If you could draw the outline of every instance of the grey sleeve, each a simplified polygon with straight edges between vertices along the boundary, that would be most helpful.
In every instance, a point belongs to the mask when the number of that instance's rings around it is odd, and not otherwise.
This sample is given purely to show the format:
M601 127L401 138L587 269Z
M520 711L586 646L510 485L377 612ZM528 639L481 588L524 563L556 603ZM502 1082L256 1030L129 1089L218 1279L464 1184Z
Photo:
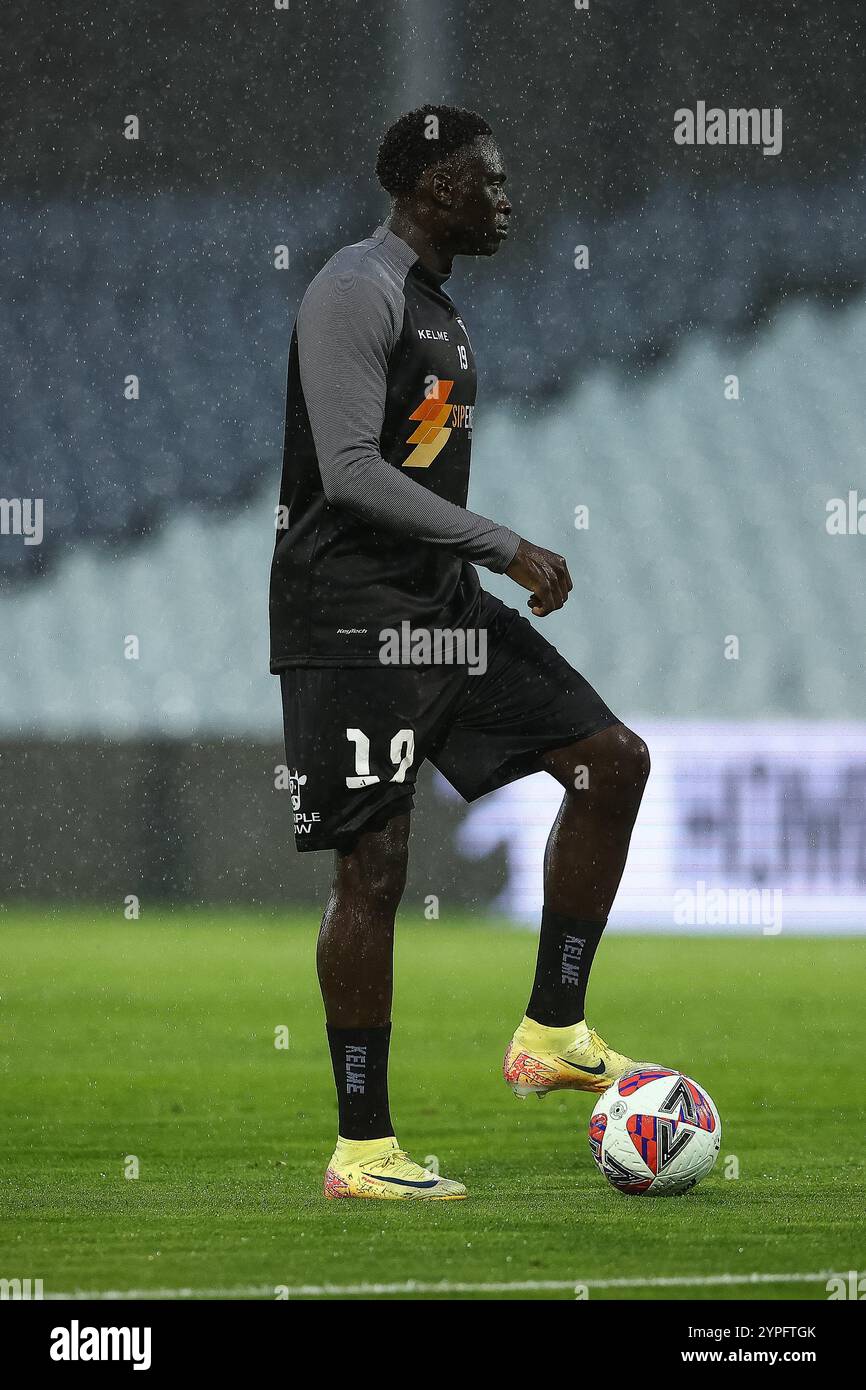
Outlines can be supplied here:
M402 300L372 276L349 271L317 276L303 299L297 325L300 376L326 498L378 526L448 549L492 571L503 572L512 561L520 539L515 532L484 517L450 503L388 463L381 455L379 444L385 408L388 359L401 330Z

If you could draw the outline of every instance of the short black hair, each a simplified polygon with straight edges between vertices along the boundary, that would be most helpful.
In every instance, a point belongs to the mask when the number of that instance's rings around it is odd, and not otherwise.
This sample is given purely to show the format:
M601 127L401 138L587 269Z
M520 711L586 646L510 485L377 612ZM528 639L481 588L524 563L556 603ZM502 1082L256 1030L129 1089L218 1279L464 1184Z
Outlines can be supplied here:
M378 152L376 173L382 186L392 196L411 195L425 170L480 137L493 135L487 120L470 111L446 105L426 105L400 116L386 131ZM429 123L430 116L437 118L435 126ZM432 128L437 132L435 138L427 133Z

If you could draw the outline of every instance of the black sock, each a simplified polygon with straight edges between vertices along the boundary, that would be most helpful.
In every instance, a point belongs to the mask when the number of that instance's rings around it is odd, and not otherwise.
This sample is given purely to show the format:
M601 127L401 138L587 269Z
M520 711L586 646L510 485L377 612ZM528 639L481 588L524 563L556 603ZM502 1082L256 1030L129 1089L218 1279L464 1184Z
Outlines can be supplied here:
M387 1073L391 1023L383 1027L336 1028L327 1025L327 1032L337 1092L339 1116L339 1136L346 1139L364 1140L390 1136L394 1132L389 1111Z
M535 980L526 1013L528 1017L545 1026L564 1027L584 1019L586 988L594 956L606 923L587 923L554 912L545 906L542 913Z

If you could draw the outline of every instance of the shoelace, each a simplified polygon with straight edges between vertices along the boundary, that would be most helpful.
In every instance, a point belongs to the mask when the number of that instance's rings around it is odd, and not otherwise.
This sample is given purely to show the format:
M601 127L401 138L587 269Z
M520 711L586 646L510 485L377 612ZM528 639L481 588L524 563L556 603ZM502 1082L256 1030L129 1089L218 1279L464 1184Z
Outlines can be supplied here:
M381 1161L381 1167L394 1166L399 1159L410 1162L408 1154L404 1150L395 1149L388 1152Z

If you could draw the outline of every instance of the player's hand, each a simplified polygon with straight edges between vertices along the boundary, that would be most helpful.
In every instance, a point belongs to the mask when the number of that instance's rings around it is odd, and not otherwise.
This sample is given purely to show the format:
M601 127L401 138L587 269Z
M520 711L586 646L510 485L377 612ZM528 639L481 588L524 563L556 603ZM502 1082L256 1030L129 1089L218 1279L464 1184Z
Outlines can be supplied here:
M535 616L542 617L564 605L573 586L566 561L560 555L521 539L516 553L505 573L519 585L530 591L531 595L527 605Z

